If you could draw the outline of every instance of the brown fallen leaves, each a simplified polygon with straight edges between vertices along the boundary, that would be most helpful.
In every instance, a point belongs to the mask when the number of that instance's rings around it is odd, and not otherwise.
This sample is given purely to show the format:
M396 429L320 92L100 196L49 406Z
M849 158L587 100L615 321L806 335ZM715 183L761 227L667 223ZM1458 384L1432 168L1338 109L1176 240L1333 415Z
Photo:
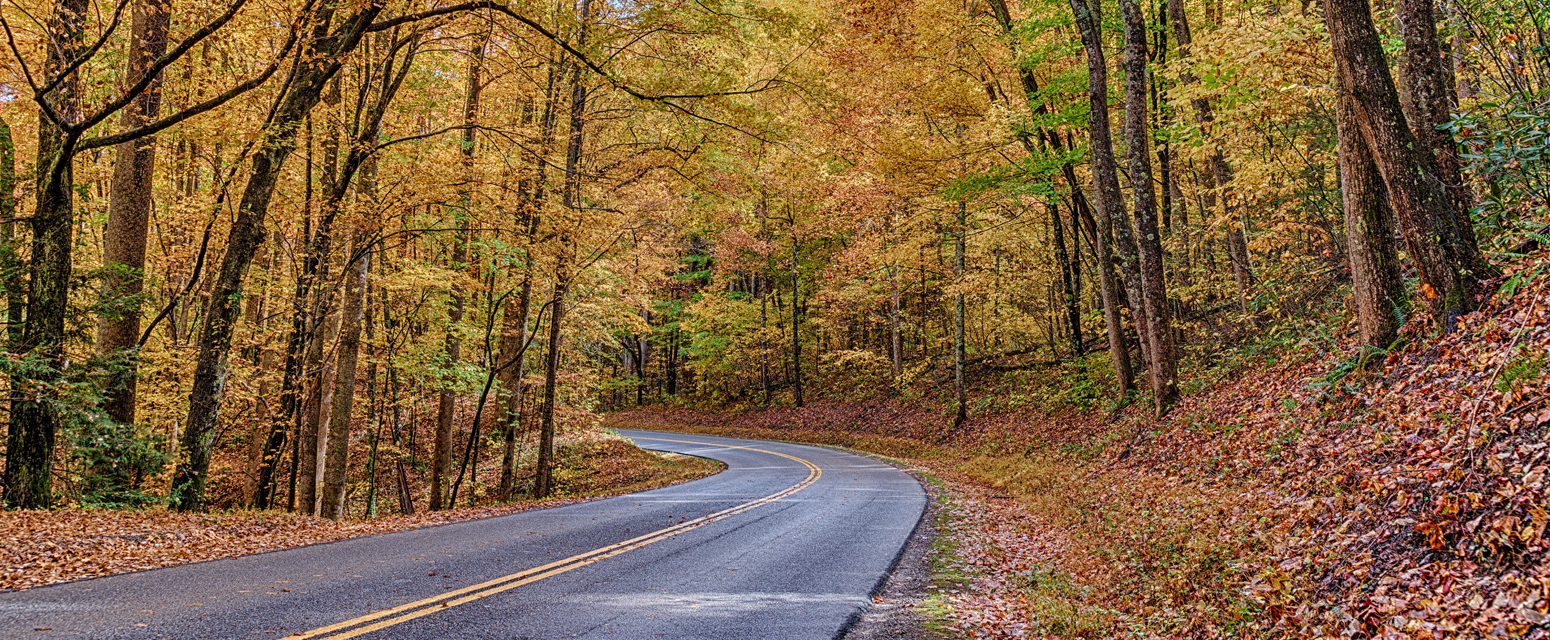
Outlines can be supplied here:
M1420 318L1407 329L1411 342L1365 372L1349 372L1359 353L1292 341L1225 371L1207 389L1188 396L1160 421L1137 405L1119 413L1014 409L977 415L962 429L950 432L943 410L927 401L823 399L804 407L742 414L649 408L611 416L610 422L842 445L899 457L934 470L953 498L948 576L958 582L942 593L946 618L973 638L1116 637L1550 638L1550 349L1550 253L1511 267L1496 300L1462 319L1452 335L1435 336ZM979 384L1010 395L1047 382L1009 379Z
M222 558L508 514L588 500L702 477L720 470L720 464L696 458L660 456L641 451L614 437L575 438L566 443L556 474L564 497L543 501L526 501L363 520L336 521L273 511L236 511L206 514L188 514L151 511L73 510L0 512L0 590L14 590L60 582Z

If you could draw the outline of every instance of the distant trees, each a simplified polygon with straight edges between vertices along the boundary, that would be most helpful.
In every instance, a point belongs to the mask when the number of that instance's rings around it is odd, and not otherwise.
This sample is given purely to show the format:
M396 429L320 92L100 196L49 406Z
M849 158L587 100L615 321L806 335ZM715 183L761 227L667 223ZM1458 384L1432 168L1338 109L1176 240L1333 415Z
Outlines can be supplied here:
M1428 0L1400 0L1393 22L1376 22L1366 0L1328 0L1301 13L1270 3L1100 1L948 3L871 0L749 12L676 5L637 13L587 0L535 9L482 0L418 10L372 1L348 5L308 2L271 16L239 0L204 9L160 0L96 7L77 0L29 0L0 7L14 43L1 76L14 93L0 130L0 277L7 328L4 500L13 507L164 501L184 511L239 504L339 517L376 508L380 484L396 512L555 492L566 427L588 412L690 396L750 406L807 405L840 393L931 393L957 428L997 402L982 373L1060 367L1082 404L1149 394L1156 413L1168 411L1194 367L1272 323L1330 315L1348 273L1361 342L1373 350L1393 344L1413 305L1444 330L1475 307L1496 273L1487 252L1513 247L1536 206L1534 171L1477 151L1525 144L1492 105L1539 101L1537 67L1510 74L1469 43L1528 31L1484 15L1442 30Z

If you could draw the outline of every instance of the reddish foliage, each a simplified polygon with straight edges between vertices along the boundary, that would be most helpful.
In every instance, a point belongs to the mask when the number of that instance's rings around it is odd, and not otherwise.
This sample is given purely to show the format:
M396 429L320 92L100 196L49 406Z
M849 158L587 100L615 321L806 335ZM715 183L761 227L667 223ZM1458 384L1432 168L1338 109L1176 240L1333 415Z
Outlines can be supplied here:
M1182 402L1161 421L1137 404L1113 417L1100 411L1047 413L1025 410L979 415L955 433L941 407L886 398L862 403L826 399L799 410L786 408L740 414L647 408L614 415L610 422L842 445L901 457L935 470L959 505L955 560L968 576L967 588L946 591L953 618L982 637L1024 637L1037 632L1098 638L1139 628L1148 636L1439 637L1550 637L1550 564L1546 558L1550 414L1550 279L1538 277L1550 264L1543 254L1513 268L1505 291L1445 336L1427 335L1423 319L1408 327L1409 343L1366 372L1348 373L1356 352L1251 363ZM1065 592L1018 578L1025 563L1071 584ZM1010 494L1015 504L986 497L987 492Z

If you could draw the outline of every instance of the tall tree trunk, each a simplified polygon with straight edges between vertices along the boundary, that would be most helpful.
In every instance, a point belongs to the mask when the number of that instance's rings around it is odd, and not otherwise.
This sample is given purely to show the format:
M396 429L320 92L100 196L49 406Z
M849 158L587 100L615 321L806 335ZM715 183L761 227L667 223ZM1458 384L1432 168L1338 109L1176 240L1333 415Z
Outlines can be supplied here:
M1114 262L1120 274L1104 268L1105 309L1110 345L1121 395L1133 388L1119 299L1121 293L1113 280L1121 280L1133 307L1141 301L1138 264L1119 185L1108 113L1107 72L1100 31L1101 17L1098 7L1085 0L1069 0L1089 59L1089 118L1090 150L1096 195L1099 259L1101 263ZM1132 308L1139 332L1145 315Z
M1073 357L1079 356L1084 352L1079 307L1079 294L1075 287L1075 278L1079 277L1078 268L1072 264L1071 255L1065 241L1065 231L1059 208L1052 199L1047 205L1050 214L1057 266L1061 273L1062 299L1070 348Z
M1394 218L1380 174L1371 157L1356 120L1356 106L1351 95L1343 90L1337 98L1336 122L1339 146L1339 164L1349 258L1352 274L1352 289L1358 313L1358 322L1362 343L1373 348L1386 349L1394 340L1408 310L1408 301L1404 294L1397 251L1394 242Z
M65 361L64 346L69 304L69 283L72 275L73 205L72 157L79 134L65 131L40 112L36 172L36 210L29 221L32 233L26 319L20 343L11 347L12 356L36 359L36 372L25 381L13 380L12 389L31 382L45 388L62 378ZM48 508L51 504L52 459L59 419L44 392L12 403L7 440L5 473L6 503L13 508ZM52 42L42 76L50 79L65 71L85 47L84 28L88 8L86 0L61 0L44 26ZM72 74L44 100L66 123L74 120L79 109L80 89L77 74Z
M1461 235L1447 189L1437 177L1434 159L1413 133L1403 113L1399 97L1373 23L1368 0L1325 0L1326 21L1331 38L1339 82L1355 98L1357 121L1375 163L1381 173L1409 253L1415 265L1428 310L1443 329L1451 330L1457 317L1476 308L1475 295L1488 275L1471 269L1467 239Z
M120 424L132 424L135 418L138 342L140 331L140 296L144 280L143 273L156 153L156 136L148 136L137 140L121 143L115 149L114 173L107 224L104 230L103 264L107 269L102 296L112 310L98 321L98 353L125 358L123 368L114 374L105 391L103 408L108 417ZM129 83L139 83L150 65L166 52L170 19L170 0L145 0L134 5L128 59ZM159 112L161 92L159 75L121 114L121 128L131 130L154 120Z
M327 436L322 476L323 489L318 514L335 520L344 516L345 490L348 467L348 448L361 337L362 319L367 293L366 279L370 271L372 251L370 246L378 225L374 220L356 224L345 262L345 286L332 398L326 432ZM418 37L410 35L401 63L395 68L396 48L387 35L378 35L378 42L388 46L388 56L378 67L376 101L368 106L365 99L370 86L361 86L349 149L343 166L333 171L324 205L325 218L331 219L341 211L352 180L358 173L360 178L357 196L369 207L375 199L377 171L376 155L368 155L379 134L383 117L406 77L418 49ZM376 439L373 433L372 486L374 492ZM374 512L374 496L368 510Z
M324 134L321 146L321 168L319 185L323 194L323 202L319 204L318 228L309 247L308 264L313 266L311 318L308 323L310 340L307 344L303 366L306 393L299 431L299 465L295 471L301 475L296 502L298 512L318 516L320 504L318 490L324 471L328 439L326 421L329 417L327 406L331 404L334 366L323 355L336 330L332 318L335 288L320 284L331 283L334 222L340 210L343 198L338 158L341 132L339 106L342 101L340 79L336 76L327 86L324 96L323 124Z
M791 251L792 263L790 276L793 289L792 296L792 317L791 338L793 362L794 392L795 407L801 408L804 403L802 370L801 365L800 314L800 279L799 245L796 232L794 214L792 214L791 243ZM790 209L788 204L788 214L791 214Z
M358 256L353 264L346 264L346 277L343 305L340 320L340 332L331 416L328 422L328 436L321 503L317 514L327 518L338 519L343 517L348 460L348 448L359 351L366 291L366 278L369 272L371 254L366 245L370 239L365 229L356 229L351 243L350 256Z
M901 267L890 256L890 265L888 269L890 284L889 337L890 353L894 380L897 382L902 375L902 361L903 355L900 329L901 289L898 274ZM896 210L891 213L890 224L890 235L895 232L898 225L898 214ZM763 308L761 299L761 329L763 324Z
M547 350L545 361L543 402L541 407L539 440L532 496L538 499L548 498L553 490L553 451L555 431L555 414L557 391L557 381L562 337L562 323L565 311L565 297L569 287L564 270L568 267L562 259L556 271L557 278L551 302L551 314Z
M548 497L553 492L554 441L556 426L557 379L560 360L565 299L570 285L571 240L568 234L562 234L556 244L560 253L556 264L548 350L545 365L545 384L533 494L540 499ZM572 61L570 78L571 96L569 129L562 200L567 209L578 210L581 206L581 163L584 140L588 92L579 63ZM587 46L590 23L593 15L593 0L582 0L578 16L577 49L583 49Z
M1172 327L1164 277L1163 259L1149 152L1150 132L1147 120L1148 84L1147 29L1138 0L1120 0L1127 48L1124 64L1126 71L1126 132L1129 144L1130 172L1139 255L1143 310L1146 320L1141 338L1148 346L1150 375L1156 413L1161 416L1178 399Z
M204 510L204 491L208 476L209 457L224 391L233 331L239 313L243 282L255 252L264 238L264 220L283 164L295 146L296 132L308 113L321 97L323 88L344 63L344 54L353 50L384 5L374 1L357 8L330 33L328 28L334 9L332 4L320 10L312 39L303 56L314 63L299 68L287 89L279 98L272 117L263 126L264 143L258 147L226 244L227 251L211 292L209 307L204 316L190 399L189 414L181 440L182 455L174 477L174 501L180 511ZM265 464L271 479L279 445L266 447Z
M1431 155L1435 164L1436 175L1448 192L1454 224L1458 231L1457 247L1459 258L1467 268L1484 277L1492 277L1496 272L1479 249L1470 212L1474 198L1462 175L1462 161L1457 147L1450 133L1442 128L1450 121L1457 106L1456 95L1449 77L1449 59L1444 56L1438 38L1433 0L1399 0L1398 15L1404 49L1401 66L1409 84L1409 100L1401 103L1411 108L1406 115L1423 149L1422 153Z
M516 442L521 425L521 401L523 390L522 380L525 368L525 357L532 292L531 269L524 276L517 301L508 304L506 309L507 325L501 341L499 362L508 367L500 379L500 383L505 392L499 408L499 423L503 431L503 455L498 494L501 500L509 500L514 492L517 460Z
M526 364L525 349L531 307L533 267L532 242L541 221L541 214L547 200L547 169L554 142L558 111L558 91L563 67L556 61L551 60L546 63L547 70L542 112L538 118L539 136L538 150L532 158L532 176L528 185L518 189L525 197L517 222L527 243L522 287L514 317L510 305L507 310L507 328L501 350L503 354L515 354L516 359L502 384L508 393L500 415L506 427L499 493L502 500L509 500L516 490L517 437L523 424L523 379ZM512 355L505 355L505 360L510 361Z
M967 223L966 202L960 199L958 203L955 229L954 260L954 274L958 291L955 296L954 327L954 376L956 409L953 427L955 431L967 421L966 386L964 376L964 366L966 355L965 326L966 322L964 284Z
M16 195L15 146L11 129L4 119L0 117L0 220L0 269L0 287L3 287L5 319L5 329L0 335L5 341L6 347L14 352L21 343L25 317L26 292L23 277L23 266L20 261L15 234Z

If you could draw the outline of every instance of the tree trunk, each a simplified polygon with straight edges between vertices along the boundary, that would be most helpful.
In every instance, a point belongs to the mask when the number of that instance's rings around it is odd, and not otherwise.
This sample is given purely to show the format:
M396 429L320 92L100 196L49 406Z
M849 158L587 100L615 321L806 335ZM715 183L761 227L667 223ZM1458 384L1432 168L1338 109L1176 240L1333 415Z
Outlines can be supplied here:
M64 348L72 267L73 223L73 199L72 158L78 134L65 132L41 112L39 117L36 186L36 210L29 221L32 233L26 319L20 343L11 349L12 356L36 358L36 372L25 381L13 379L11 389L33 383L45 388L61 379L65 362ZM6 450L5 483L7 504L13 508L34 509L51 507L52 462L58 419L45 392L12 403ZM83 39L87 8L86 0L61 0L45 26L53 41L42 76L52 78L63 72L85 47ZM80 88L76 74L72 74L45 100L66 123L74 119L79 108Z
M794 214L793 213L791 233L791 254L792 258L791 279L793 288L792 297L792 318L791 337L793 361L794 393L795 406L799 408L804 405L803 384L801 365L800 315L799 246L796 233ZM788 205L788 215L790 210Z
M435 510L453 507L445 499L447 476L451 466L456 396L455 390L449 387L441 391L438 398L438 415L431 485L430 509ZM452 256L449 261L449 271L460 272L468 268L469 221L471 217L472 193L470 180L460 195L461 209L456 212L458 229ZM482 38L469 64L465 88L463 122L470 125L477 123L484 43ZM455 367L460 358L460 341L457 327L462 321L465 301L463 295L454 287L449 304L448 317L448 328L444 352L447 367ZM462 161L465 174L471 178L474 149L474 128L463 130ZM450 378L442 384L452 385Z
M565 297L568 290L568 283L564 271L567 267L562 259L556 271L557 278L553 295L545 366L544 393L540 419L540 429L533 492L535 498L544 500L553 492L553 451L555 431L555 414L557 390L557 373L559 367Z
M890 354L893 374L896 383L902 375L902 361L903 355L900 329L901 289L898 274L901 267L890 256L890 265L888 269L890 284L889 337ZM890 225L890 235L895 232L898 224L898 212L891 212ZM763 325L763 308L761 299L761 329Z
M103 262L107 273L103 287L103 298L111 312L103 314L99 322L97 350L100 354L124 358L122 368L115 372L105 388L103 407L109 418L120 424L133 424L135 417L138 342L140 331L140 296L144 280L143 272L156 154L156 136L148 136L137 140L121 143L115 149L114 174L107 222L104 231ZM170 19L170 0L147 0L134 5L128 59L128 83L138 83L150 65L166 52ZM129 131L154 120L159 112L161 92L159 77L122 112L121 127Z
M1326 21L1331 38L1339 82L1356 99L1356 119L1374 161L1382 175L1399 226L1421 282L1421 291L1431 315L1444 330L1451 330L1457 317L1476 308L1475 293L1488 275L1471 270L1467 242L1458 228L1448 191L1436 175L1435 162L1412 131L1402 111L1398 95L1373 24L1368 0L1326 0Z
M955 296L954 327L954 377L956 410L953 425L954 432L967 421L966 387L964 377L964 363L966 358L965 329L966 322L964 284L967 222L966 202L959 199L955 229L954 264L955 283L958 290Z
M1394 242L1394 218L1380 174L1371 157L1356 120L1356 106L1351 95L1343 90L1337 99L1336 123L1339 142L1339 163L1353 295L1355 300L1362 344L1377 349L1386 349L1394 340L1408 310L1408 301L1404 294L1397 252Z
M548 350L545 366L545 384L533 494L537 499L547 498L553 491L554 442L556 427L555 416L565 300L570 284L570 261L571 241L568 235L562 234L557 244L560 254L556 266ZM570 81L571 90L570 121L562 199L565 206L573 210L581 207L581 159L584 141L588 92L579 63L572 61ZM578 48L584 48L587 44L594 0L582 0L579 9L577 43Z
M334 8L321 9L310 45L305 54L318 62L299 71L279 99L273 114L263 127L261 151L256 154L226 243L227 251L213 287L202 325L190 399L189 414L181 440L183 454L174 477L173 496L179 511L203 510L210 454L226 380L227 362L242 295L242 284L253 256L264 237L264 219L283 165L295 146L296 132L308 113L321 97L323 88L344 63L344 55L356 47L370 22L384 9L381 3L371 2L359 8L330 33L326 32ZM278 452L278 444L266 453L265 465L271 477Z
M365 230L358 229L352 239L350 256L359 256L355 263L346 265L346 275L333 398L328 426L328 435L321 502L318 515L334 520L344 516L344 502L348 463L348 443L351 430L351 421L366 290L365 281L370 269L370 252L365 249L369 238Z
M520 293L516 301L507 305L506 316L508 320L499 351L502 355L498 362L509 364L500 381L506 393L499 408L499 423L503 430L503 456L498 494L501 500L509 500L514 492L517 460L516 443L521 424L520 403L523 391L522 380L525 367L525 347L527 342L532 290L531 271L523 275Z
M1100 35L1101 13L1086 0L1069 0L1088 56L1089 76L1089 116L1090 150L1096 194L1096 214L1099 255L1101 266L1101 285L1104 292L1106 322L1108 326L1110 348L1116 372L1119 393L1123 395L1134 387L1122 317L1119 284L1123 284L1133 304L1140 301L1139 268L1134 259L1134 245L1124 211L1115 162L1108 113L1107 69ZM1117 264L1119 273L1107 266L1111 263ZM1144 315L1136 312L1138 327Z
M1147 346L1149 371L1157 416L1164 414L1178 398L1176 380L1173 335L1164 276L1163 258L1149 152L1150 131L1147 120L1148 77L1147 29L1138 0L1120 0L1127 50L1124 65L1126 69L1126 132L1129 143L1130 173L1139 255L1142 296L1141 314L1147 318L1145 324L1138 323L1140 337Z
M1062 297L1070 349L1073 357L1079 356L1084 352L1079 307L1079 293L1075 287L1075 278L1079 277L1078 267L1074 266L1065 239L1064 224L1059 212L1059 208L1052 199L1047 205L1051 218L1051 226L1056 256L1057 267L1061 272Z
M1457 105L1455 92L1449 78L1449 59L1444 57L1438 37L1432 0L1400 0L1397 9L1404 49L1401 66L1409 84L1409 100L1405 101L1410 110L1406 114L1425 153L1430 153L1435 164L1436 175L1448 192L1454 224L1458 231L1457 245L1460 259L1467 268L1484 277L1494 277L1495 270L1479 250L1470 211L1474 197L1462 175L1462 160L1451 134L1442 127L1452 120L1452 114Z
M304 274L298 278L298 289L308 289L312 295L301 381L305 393L298 430L298 464L293 471L293 477L300 477L295 504L298 512L313 515L319 514L318 487L324 472L327 442L325 406L331 404L332 366L324 359L324 352L333 332L331 318L334 288L322 284L331 282L330 274L333 245L333 225L343 198L335 199L340 182L338 159L340 129L337 108L341 101L340 80L336 77L328 84L324 95L323 126L325 132L321 146L321 188L324 202L319 205L318 226L309 245ZM308 119L309 161L312 120ZM309 171L308 189L311 184Z
M21 343L25 317L26 291L22 276L23 266L20 262L15 234L16 197L15 146L11 127L0 117L0 220L0 269L0 285L4 293L5 329L0 335L9 350L15 351Z

